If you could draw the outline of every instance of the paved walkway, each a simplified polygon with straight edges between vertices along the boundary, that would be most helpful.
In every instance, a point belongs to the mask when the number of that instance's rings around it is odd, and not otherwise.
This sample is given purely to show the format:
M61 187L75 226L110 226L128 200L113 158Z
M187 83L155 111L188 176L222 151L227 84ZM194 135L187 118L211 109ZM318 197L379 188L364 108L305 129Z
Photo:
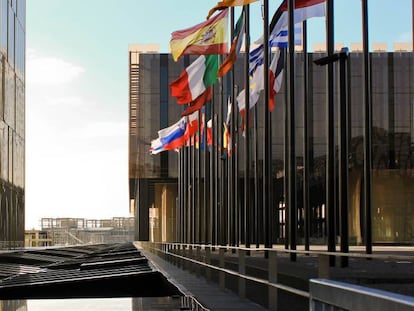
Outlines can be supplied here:
M265 308L248 300L243 300L241 299L231 291L222 289L215 282L207 282L205 278L189 272L171 264L150 252L140 249L147 258L151 261L153 265L163 273L169 280L186 294L193 296L205 307L211 310L234 310L247 311L266 310Z

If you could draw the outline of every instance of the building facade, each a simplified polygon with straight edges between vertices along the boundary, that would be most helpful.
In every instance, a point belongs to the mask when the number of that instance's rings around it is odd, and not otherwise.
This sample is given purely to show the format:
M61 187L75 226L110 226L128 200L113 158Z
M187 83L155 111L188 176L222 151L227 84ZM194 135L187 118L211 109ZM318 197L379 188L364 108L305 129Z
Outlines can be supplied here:
M252 111L250 126L250 194L249 211L244 210L244 137L239 134L235 137L236 147L232 155L236 158L235 199L230 201L228 171L232 159L221 152L221 128L216 130L213 150L222 156L214 158L210 156L212 152L200 151L192 147L182 148L179 153L166 151L154 156L149 153L150 141L157 137L157 131L177 122L183 109L169 94L169 85L194 58L183 58L175 63L170 55L130 46L130 100L129 173L131 206L136 216L136 239L143 240L236 244L243 243L248 233L253 243L263 243L264 212L262 208L263 120L265 106L262 98ZM414 240L414 154L414 59L412 51L402 49L392 52L374 49L370 56L372 75L372 220L372 235L374 243L412 244ZM307 116L304 112L304 54L297 51L295 87L297 205L298 219L297 224L298 242L303 243L305 230L309 230L310 243L324 244L327 236L326 219L327 102L326 95L326 68L315 65L312 61L327 55L322 50L307 54L309 67ZM365 223L363 205L364 114L363 93L363 54L355 45L348 59L347 91L349 107L349 180L348 231L351 244L364 244ZM271 165L272 199L270 216L272 220L272 243L286 243L285 173L286 103L285 81L275 99L276 105L271 115L272 157ZM227 98L231 92L229 79L224 78L222 88L215 86L213 102L206 105L206 119L213 118L218 125L225 119ZM335 65L335 119L334 123L335 149L335 185L338 183L338 156L339 66ZM308 164L309 176L304 182L304 123L307 119ZM239 91L243 88L243 60L239 60L235 68L235 84ZM340 230L340 213L338 205L338 185L335 189L335 231L338 238ZM305 227L303 188L308 186L309 224Z
M95 219L73 218L41 218L41 230L32 230L26 231L27 239L27 246L34 246L37 242L42 246L52 246L75 245L91 244L114 243L122 243L134 241L134 217L114 217L110 219Z
M25 182L25 56L26 0L0 0L0 64L1 68L0 105L0 248L20 247L24 246L25 206L24 196Z

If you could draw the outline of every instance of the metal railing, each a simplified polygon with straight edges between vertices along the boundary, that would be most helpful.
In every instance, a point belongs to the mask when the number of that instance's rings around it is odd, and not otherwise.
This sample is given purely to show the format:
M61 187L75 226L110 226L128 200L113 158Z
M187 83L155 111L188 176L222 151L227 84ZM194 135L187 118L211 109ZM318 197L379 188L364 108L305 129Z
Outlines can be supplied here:
M278 289L309 300L311 307L311 293L288 285L282 284L278 281L278 270L277 258L282 254L297 253L295 254L317 257L317 277L321 279L329 279L331 268L329 259L331 256L356 258L414 262L414 256L387 254L344 253L338 252L316 251L295 250L268 248L252 248L195 244L148 242L139 242L142 247L175 264L187 267L197 273L201 267L206 268L206 277L211 279L211 271L216 271L219 275L218 282L221 288L225 289L225 276L235 276L238 280L237 289L237 293L241 299L246 298L246 282L251 281L268 287L268 300L266 304L270 310L276 310L278 303ZM262 278L246 274L246 256L254 252L264 252L268 258L267 263L267 278ZM237 271L225 268L225 253L231 253L237 255ZM212 252L218 253L213 258L218 261L218 265L212 264Z
M0 250L9 250L20 249L24 248L24 241L0 241Z
M189 295L181 297L181 310L204 311L209 311L209 309L204 307L194 296L187 296Z
M395 310L404 311L414 310L414 298L384 291L347 283L322 279L310 279L310 311L324 310L329 311L343 310L364 311L368 310L383 311Z

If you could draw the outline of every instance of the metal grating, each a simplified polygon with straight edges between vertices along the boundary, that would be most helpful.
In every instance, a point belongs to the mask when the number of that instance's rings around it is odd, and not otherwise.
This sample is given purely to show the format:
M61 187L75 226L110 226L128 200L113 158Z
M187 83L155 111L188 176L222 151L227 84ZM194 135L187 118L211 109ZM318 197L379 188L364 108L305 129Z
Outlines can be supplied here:
M60 298L111 297L158 297L176 295L182 295L182 293L148 262L147 258L131 243L122 244L98 245L93 246L35 250L5 253L0 254L0 299Z

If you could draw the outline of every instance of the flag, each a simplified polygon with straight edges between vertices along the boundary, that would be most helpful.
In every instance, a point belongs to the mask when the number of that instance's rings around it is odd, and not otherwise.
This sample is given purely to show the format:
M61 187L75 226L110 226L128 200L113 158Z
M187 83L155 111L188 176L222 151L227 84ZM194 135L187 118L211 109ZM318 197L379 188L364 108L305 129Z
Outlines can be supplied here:
M207 145L210 146L212 145L212 120L211 118L208 122L207 120L207 130L206 128Z
M223 123L223 129L224 127L223 134L223 149L228 149L229 136L229 132L227 124L224 121Z
M212 89L213 88L209 87L198 97L193 101L190 105L182 114L182 116L186 116L192 114L192 113L201 109L207 101L210 101L212 97Z
M225 58L220 67L218 71L217 76L220 77L224 76L231 68L235 63L238 56L240 52L242 41L241 39L244 27L244 12L243 10L236 24L232 40L232 45L230 49L229 55Z
M170 92L171 96L176 98L178 104L187 104L193 101L203 93L209 87L217 81L217 73L219 65L219 59L218 55L201 55L188 67L182 72L179 78L170 83Z
M284 51L283 51L279 49L275 54L270 65L269 74L270 95L269 98L269 111L273 111L275 104L274 98L275 96L279 91L280 90L283 79L284 61Z
M229 130L231 125L232 105L232 104L229 97L228 101L228 105L226 121L224 124L223 141L223 148L228 150L227 151L228 156L231 156L232 151L232 147L231 134Z
M205 128L204 129L205 111L205 107L202 107L201 112L201 124L200 128L201 132L200 143L200 148L201 150L205 150L206 149L207 141L206 132L207 132Z
M177 61L179 57L185 54L195 54L199 55L214 54L226 54L228 51L227 43L228 25L228 10L224 10L224 11L210 19L187 29L175 31L171 34L170 49L174 60Z
M283 52L278 49L275 54L269 69L269 85L271 86L270 90L269 105L269 110L273 112L274 106L274 97L280 89L283 78L284 60L284 56ZM254 70L250 77L250 90L249 105L250 109L254 107L258 101L260 96L260 92L264 89L264 77L263 75L264 65L262 60L259 65ZM243 89L236 98L238 103L238 107L242 118L241 125L241 129L245 129L244 128L245 119L244 121L245 111L245 90Z
M270 46L274 47L276 46L281 48L283 47L287 47L288 45L288 27L286 24L285 26L277 32L276 31L271 34L269 40ZM298 46L302 45L303 29L302 30L303 24L301 23L296 23L294 26L294 39L295 43L294 44Z
M263 88L263 72L264 52L263 37L257 41L259 45L249 53L249 73L251 77L251 81L255 81L255 86L250 85L250 109L256 104L259 98L260 92ZM273 18L271 25L271 34L269 38L269 45L273 47L283 47L287 46L287 27L288 29L287 2L285 0L277 10ZM325 0L296 0L294 13L295 19L295 32L301 33L301 25L304 20L313 17L325 16ZM283 75L283 69L284 59L280 59L280 65L277 59L274 59L275 72L279 75L272 77L272 73L268 72L271 78L271 86L269 105L269 109L273 110L274 104L274 96L279 90ZM237 100L242 119L242 123L241 127L243 130L244 122L244 111L245 101L244 90L237 96ZM261 72L257 74L259 67Z
M198 111L196 111L186 116L186 124L187 122L186 130L184 134L185 138L184 137L187 146L193 145L197 142L196 141L194 136L197 134L198 130L198 126L199 122L198 117Z
M250 87L249 94L249 107L250 109L255 106L260 96L260 91L264 89L263 73L264 67L263 63L257 67L255 71L250 75L250 79L249 86ZM238 107L240 112L242 116L242 125L244 122L245 96L245 90L243 89L238 95L236 99L238 103Z
M185 118L181 118L179 121L167 128L158 131L158 138L152 141L151 140L150 154L156 154L168 150L174 150L180 148L184 145L185 141L185 134L187 123Z
M228 99L228 106L226 120L226 124L229 125L230 125L232 110L232 104L230 100L230 96Z
M302 24L302 22L310 18L315 17L320 17L325 16L325 0L295 0L294 20L295 28L295 42L297 37L296 33L300 34L301 30L297 32L297 27ZM271 33L269 39L271 46L287 47L288 14L287 9L287 1L285 0L278 9L275 14L272 21L271 26Z
M222 10L228 8L228 7L241 6L246 5L257 1L259 0L222 0L222 1L217 3L217 5L210 10L208 14L207 19L208 19L218 10Z
M186 121L187 125L185 134L185 138L187 139L195 135L198 130L198 126L199 122L198 117L198 111L196 111L186 116Z
M295 45L302 45L302 31L303 33L302 25L303 21L313 17L320 17L325 16L325 0L295 0L294 21L295 22L294 31ZM270 27L269 46L283 48L288 46L288 21L287 2L285 0L276 11L272 19ZM252 73L263 61L263 36L255 42L258 46L250 52L250 72Z

